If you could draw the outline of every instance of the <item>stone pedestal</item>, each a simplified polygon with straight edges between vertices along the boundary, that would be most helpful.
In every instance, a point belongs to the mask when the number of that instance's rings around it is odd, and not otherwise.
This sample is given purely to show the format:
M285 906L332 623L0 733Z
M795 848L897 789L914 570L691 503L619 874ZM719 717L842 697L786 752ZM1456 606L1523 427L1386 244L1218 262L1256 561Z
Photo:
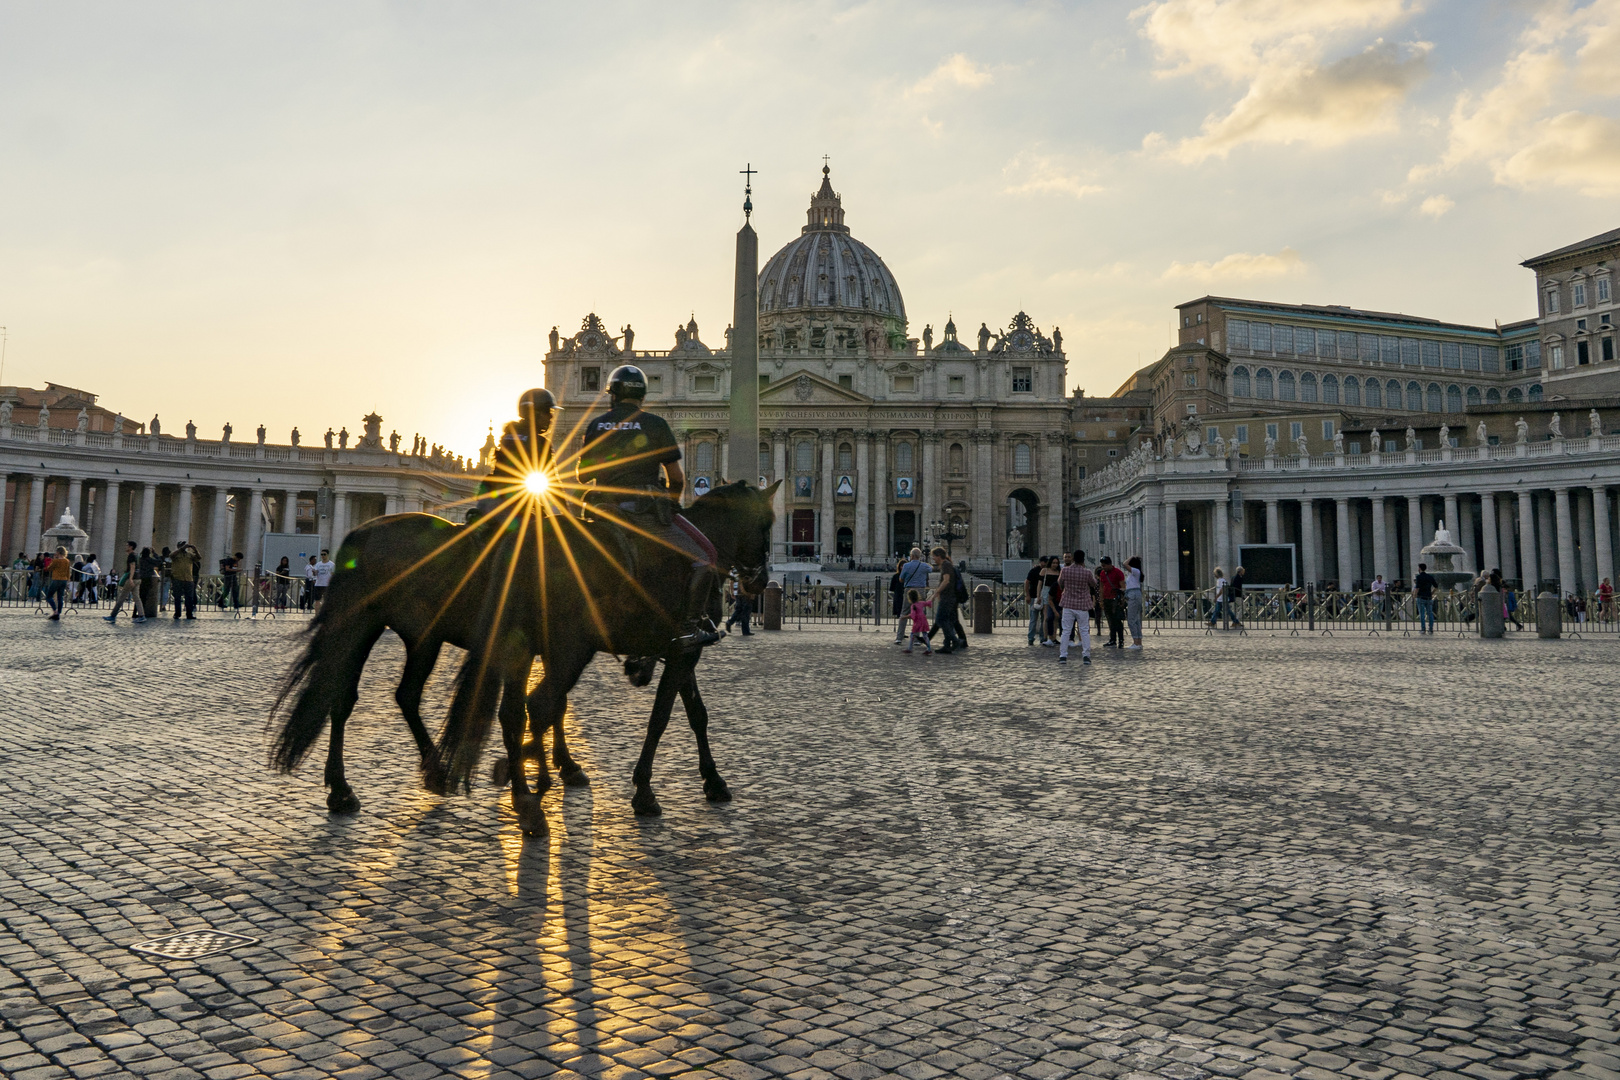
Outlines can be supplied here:
M993 629L994 599L991 588L988 584L980 583L974 591L972 599L972 610L973 632L977 634L991 634Z
M1491 585L1485 585L1478 594L1478 612L1477 621L1479 634L1483 638L1502 638L1505 634L1505 617L1503 611L1503 599L1501 593Z
M1537 597L1535 602L1536 620L1538 637L1556 639L1561 636L1562 607L1559 597L1549 592L1544 592Z
M770 581L764 590L761 611L763 629L778 631L782 629L782 620L783 598L781 584L775 581Z

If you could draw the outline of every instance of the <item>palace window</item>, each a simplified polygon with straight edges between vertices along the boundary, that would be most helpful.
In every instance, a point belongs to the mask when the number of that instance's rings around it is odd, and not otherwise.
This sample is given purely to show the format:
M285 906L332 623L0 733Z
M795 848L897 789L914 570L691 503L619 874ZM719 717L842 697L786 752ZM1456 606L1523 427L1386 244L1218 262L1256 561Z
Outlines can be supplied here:
M1538 369L1542 366L1541 343L1538 339L1525 343L1525 369Z
M1369 334L1357 334L1359 357L1361 361L1370 363L1378 361L1380 348L1379 338L1375 335ZM1350 359L1347 355L1344 359Z
M1463 399L1460 387L1452 383L1446 387L1445 411L1452 413L1462 412Z
M1529 402L1541 402L1543 399L1543 387L1539 384L1533 384L1529 389L1527 396Z
M1500 351L1497 347L1490 346L1480 348L1481 370L1494 373L1499 371Z
M1315 402L1318 396L1317 380L1315 375L1310 372L1305 372L1300 376L1299 385L1300 401Z
M1466 401L1469 408L1472 408L1481 404L1482 400L1479 388L1476 386L1470 386L1466 393Z
M1601 339L1601 357L1603 361L1611 361L1615 359L1615 352L1614 339L1611 337L1605 337Z
M1441 390L1438 384L1430 383L1427 388L1425 399L1425 405L1426 411L1438 413L1442 408Z
M850 374L840 374L837 378L840 388L848 390L853 390L853 376Z
M713 473L715 465L715 443L707 441L698 443L695 453L695 468L698 473Z
M1436 368L1441 367L1440 344L1432 341L1421 341L1421 360L1422 366Z
M706 375L700 374L694 376L694 390L701 393L708 392L713 392L717 390L718 376L710 374Z
M1277 423L1266 423L1266 433L1267 437L1273 440L1277 439L1279 430Z
M1546 312L1549 314L1559 314L1560 308L1558 289L1554 288L1547 291L1546 296Z
M841 471L847 471L853 468L853 449L850 443L839 443L837 454L837 468Z
M1400 343L1400 361L1403 366L1417 366L1420 361L1420 342L1415 339L1401 338Z
M1590 346L1588 340L1581 340L1576 343L1576 360L1577 366L1585 366L1590 364Z
M1520 388L1516 387L1509 389L1507 396L1508 403L1522 403L1524 397Z
M1277 396L1279 400L1292 401L1296 399L1295 377L1291 371L1284 370L1279 373L1277 379Z
M1611 284L1609 278L1599 278L1596 284L1597 300L1600 303L1608 303L1611 298Z
M914 458L913 445L907 441L897 444L895 455L897 474L903 476L910 475L913 470Z
M1474 371L1480 370L1480 349L1478 345L1469 344L1460 346L1461 366L1463 370Z
M1227 333L1229 346L1234 351L1248 351L1250 346L1249 323L1243 320L1227 320Z
M1294 341L1293 328L1289 326L1278 325L1273 328L1273 337L1274 351L1278 353L1294 353Z
M1337 339L1338 335L1331 331L1322 331L1316 334L1318 352L1321 357L1333 359L1338 357Z
M1256 373L1255 381L1256 397L1263 400L1271 400L1273 396L1272 375L1269 369L1261 368Z
M912 375L895 375L893 378L893 388L895 392L916 392L916 377Z
M1585 283L1578 281L1573 285L1572 294L1572 307L1582 307L1587 305L1587 291Z
M961 375L952 375L948 376L947 385L948 393L953 394L965 394L965 377Z
M1255 323L1250 325L1250 337L1253 350L1257 352L1270 352L1272 348L1272 328L1270 324L1262 323Z
M801 473L808 473L814 471L815 452L814 443L807 439L797 441L795 449L795 471Z
M1219 428L1215 426L1210 426L1206 428L1206 442L1213 443L1219 435Z
M1018 476L1028 476L1033 474L1031 447L1029 443L1020 441L1014 445L1014 473Z
M1324 420L1322 423L1322 436L1324 440L1332 441L1334 433L1334 422L1330 420Z
M1032 369L1028 367L1013 367L1012 372L1012 392L1032 392Z
M1250 397L1250 375L1247 367L1239 366L1232 370L1232 390L1233 396L1242 397Z
M952 476L960 476L965 475L965 452L963 446L958 443L953 443L949 449L948 456L949 470Z
M1506 369L1510 372L1520 371L1524 366L1525 350L1523 344L1506 346Z
M1297 440L1303 435L1303 422L1290 422L1290 439Z
M1235 427L1234 441L1240 444L1246 444L1248 441L1248 426L1245 424L1240 424Z
M771 450L768 444L761 443L758 452L758 470L761 477L768 476L773 472Z
M1328 374L1323 377L1321 385L1322 402L1329 404L1338 404L1340 399L1338 378L1334 375ZM1347 387L1350 380L1347 378Z
M1400 383L1391 379L1386 386L1386 407L1393 409L1403 409L1402 389Z
M1298 355L1305 356L1314 355L1316 351L1316 336L1314 330L1303 328L1294 328L1295 350Z
M1554 344L1549 347L1549 365L1552 370L1561 370L1564 366L1564 352L1562 344Z
M1441 343L1441 364L1443 368L1456 370L1461 369L1461 352L1458 343Z
M1500 404L1502 400L1501 391L1496 388L1489 388L1486 393L1485 399L1487 404Z
M1366 381L1365 388L1365 404L1370 407L1381 407L1381 385L1378 379L1371 378ZM1358 405L1362 403L1359 396L1360 388L1351 384L1356 380L1352 377L1346 379L1345 403L1349 405Z
M1379 337L1379 354L1380 362L1387 365L1397 365L1400 361L1400 343L1398 338L1390 336Z

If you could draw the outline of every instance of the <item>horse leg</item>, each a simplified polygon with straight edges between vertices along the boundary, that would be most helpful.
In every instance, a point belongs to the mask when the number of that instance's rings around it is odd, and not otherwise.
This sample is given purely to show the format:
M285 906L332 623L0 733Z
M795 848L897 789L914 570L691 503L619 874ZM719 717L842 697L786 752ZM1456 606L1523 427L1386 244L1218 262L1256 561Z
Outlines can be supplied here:
M523 752L527 718L525 699L528 663L511 664L504 679L499 715L508 759L511 803L524 836L538 838L550 834L541 804L541 796L550 782L542 761L539 791L530 792L523 760Z
M590 782L588 775L571 755L567 745L564 727L564 719L566 712L566 698L563 698L563 707L550 718L549 726L552 733L552 759L562 783L568 787L587 787ZM544 721L531 712L531 724L536 742L540 744L544 728Z
M652 765L658 744L668 724L677 690L696 660L697 650L682 650L665 658L664 671L659 681L642 751L633 773L633 781L636 789L632 799L632 807L638 815L657 815L663 813L651 786Z
M329 791L327 803L329 812L335 814L351 814L360 810L360 804L345 776L343 750L346 722L358 697L358 670L354 679L333 707L330 719L328 754L323 780Z
M712 756L707 736L708 715L696 683L694 665L688 672L680 687L680 693L689 722L695 737L700 759L700 773L704 781L704 791L708 802L730 802L732 797L728 787L718 771Z
M592 652L583 651L580 655L556 653L546 661L544 674L527 699L527 709L534 742L544 772L543 735L548 728L553 732L553 761L565 786L588 786L589 778L569 753L564 735L563 722L567 706L567 696L592 658Z
M414 648L407 644L406 662L400 683L395 692L396 701L404 716L417 746L421 760L425 765L435 746L421 716L420 707L426 682L432 673L439 655L441 643L437 641L423 641Z

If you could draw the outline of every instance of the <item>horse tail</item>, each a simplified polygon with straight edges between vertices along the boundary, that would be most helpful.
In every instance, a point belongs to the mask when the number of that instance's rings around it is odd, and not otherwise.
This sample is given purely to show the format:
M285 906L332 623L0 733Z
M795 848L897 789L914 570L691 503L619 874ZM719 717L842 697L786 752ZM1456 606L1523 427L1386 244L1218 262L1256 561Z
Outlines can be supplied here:
M358 674L382 628L363 612L345 611L342 594L334 589L303 633L308 643L283 680L271 711L270 723L274 733L270 754L270 766L285 774L294 771L314 746L334 712L351 708Z
M428 789L438 794L446 794L458 790L470 792L472 776L496 713L501 683L499 672L478 653L468 653L455 678L453 699L446 724L433 750L423 765L423 778Z

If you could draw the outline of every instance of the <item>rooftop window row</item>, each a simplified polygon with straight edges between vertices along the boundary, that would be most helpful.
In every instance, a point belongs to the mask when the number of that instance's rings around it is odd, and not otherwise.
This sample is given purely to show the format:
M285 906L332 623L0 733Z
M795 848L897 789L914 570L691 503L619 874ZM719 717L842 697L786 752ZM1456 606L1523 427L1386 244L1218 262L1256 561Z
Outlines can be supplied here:
M1346 360L1389 365L1494 373L1501 372L1501 349L1493 346L1343 331L1333 331L1228 318L1227 323L1227 353L1255 353Z

